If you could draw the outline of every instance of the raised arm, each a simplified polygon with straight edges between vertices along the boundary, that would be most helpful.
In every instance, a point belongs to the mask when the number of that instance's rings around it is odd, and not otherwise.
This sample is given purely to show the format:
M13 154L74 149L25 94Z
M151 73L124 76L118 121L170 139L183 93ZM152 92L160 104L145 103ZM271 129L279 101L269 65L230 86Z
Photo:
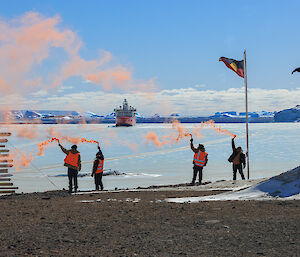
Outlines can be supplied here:
M66 154L68 154L68 150L66 150L59 142L58 146L59 145L62 151Z
M99 152L97 153L100 153L100 160L104 160L104 157L101 149L98 143L98 148Z
M191 150L196 153L198 150L194 147L193 142L193 138L191 138L190 143Z
M235 151L236 149L235 145L234 138L232 138L232 150Z

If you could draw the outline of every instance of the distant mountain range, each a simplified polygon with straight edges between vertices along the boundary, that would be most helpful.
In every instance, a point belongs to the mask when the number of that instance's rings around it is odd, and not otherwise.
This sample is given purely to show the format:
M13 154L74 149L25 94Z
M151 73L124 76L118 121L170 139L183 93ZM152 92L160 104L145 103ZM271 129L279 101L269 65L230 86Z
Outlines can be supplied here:
M8 120L13 123L44 123L48 124L57 123L78 123L84 121L88 123L115 123L115 116L114 112L104 115L100 115L89 111L81 113L76 111L58 110L12 110L4 113L0 111L0 121L6 121ZM169 122L174 119L178 119L180 122L187 123L196 123L211 120L222 123L241 123L245 122L246 118L245 112L227 111L229 112L218 112L211 116L181 116L177 113L174 113L169 116L161 116L157 113L151 117L144 117L137 113L136 112L137 123L158 123ZM265 111L253 112L248 113L249 122L257 123L274 122L300 122L300 104L295 107L277 112L269 112Z

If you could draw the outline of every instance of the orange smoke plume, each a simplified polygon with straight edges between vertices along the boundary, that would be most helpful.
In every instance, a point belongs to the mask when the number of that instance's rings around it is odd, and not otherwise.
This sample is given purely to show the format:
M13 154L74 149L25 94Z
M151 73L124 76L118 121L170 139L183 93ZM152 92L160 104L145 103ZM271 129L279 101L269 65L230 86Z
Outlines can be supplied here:
M181 124L178 120L174 120L172 123L172 127L176 129L177 131L177 135L178 133L176 140L177 143L179 140L184 138L185 137L189 137L189 135L192 139L192 134L187 131Z
M180 139L184 139L186 137L191 137L192 139L192 134L187 131L181 124L178 120L176 120L176 119L172 121L172 129L177 131L176 132L175 134L173 130L169 135L166 135L162 136L162 140L160 140L158 136L153 132L151 131L146 134L145 137L148 141L152 141L157 147L160 147L164 145L170 145L176 143L178 143Z
M178 143L180 139L184 139L186 137L193 137L192 133L188 132L185 127L181 125L182 124L176 119L172 121L172 129L176 129L176 133L172 132L168 135L166 135L162 136L162 140L160 140L158 136L153 132L151 131L146 134L145 137L148 141L152 141L157 147L160 147L164 145L169 145L174 143ZM201 137L199 130L206 126L215 130L216 132L224 134L231 136L235 138L237 136L236 135L226 129L223 129L215 125L213 120L209 120L211 121L203 122L202 121L201 126L193 128L193 133L197 138Z
M21 170L24 167L30 166L29 165L33 159L33 154L31 153L27 154L25 151L21 151L18 149L16 149L13 153L9 154L9 158L13 159L14 166L16 170L17 171Z
M206 125L211 128L215 130L216 132L224 134L231 136L235 138L236 136L236 135L226 129L222 129L222 128L216 126L213 120L209 120L209 121L202 123L200 123L204 125L202 126Z
M131 142L128 140L123 140L119 143L121 144L128 147L130 149L136 152L138 151L138 147L139 145L137 143Z
M43 155L45 147L49 145L51 143L55 141L59 143L61 141L65 141L70 142L74 144L85 143L92 143L99 144L99 141L93 140L88 140L85 138L76 137L72 137L62 136L60 139L53 137L49 139L44 141L37 144L39 149L39 152L36 154L39 156Z
M99 142L95 140L88 140L85 138L78 137L74 137L62 136L60 139L60 140L69 142L74 144L87 143L94 143L99 144Z
M30 139L32 140L38 137L38 130L36 126L34 125L30 125L32 126L25 125L27 126L16 126L12 127L12 130L17 132L17 137Z
M194 126L193 130L193 134L195 137L196 138L202 138L203 136L200 132L199 130L203 128L203 126Z
M43 142L37 144L39 149L39 152L36 154L39 156L43 155L44 151L44 148L48 145L54 141L60 142L59 141L57 138L52 138L50 139L49 139Z
M192 134L187 132L183 135L186 137L190 136L192 139Z
M20 157L19 161L15 161L15 164L16 170L20 170L22 167L26 167L29 166L29 165L33 159L33 154L31 153L27 154L26 152L22 152L20 153Z
M150 131L145 135L145 137L148 141L152 141L157 147L161 147L164 143L161 141L160 141L158 137L154 132Z

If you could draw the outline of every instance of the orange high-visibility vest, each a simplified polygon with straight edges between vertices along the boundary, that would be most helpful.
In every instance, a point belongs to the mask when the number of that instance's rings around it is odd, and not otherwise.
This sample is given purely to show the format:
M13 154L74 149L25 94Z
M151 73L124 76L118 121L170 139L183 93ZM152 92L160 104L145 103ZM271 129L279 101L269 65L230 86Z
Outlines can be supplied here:
M203 167L206 161L206 159L207 153L205 152L203 152L199 150L198 152L194 154L194 164L198 166Z
M67 164L71 165L75 167L79 167L78 166L79 153L74 154L73 155L70 151L67 156L66 156L64 160L65 164Z
M96 171L95 174L102 173L103 172L104 160L99 160L99 163Z

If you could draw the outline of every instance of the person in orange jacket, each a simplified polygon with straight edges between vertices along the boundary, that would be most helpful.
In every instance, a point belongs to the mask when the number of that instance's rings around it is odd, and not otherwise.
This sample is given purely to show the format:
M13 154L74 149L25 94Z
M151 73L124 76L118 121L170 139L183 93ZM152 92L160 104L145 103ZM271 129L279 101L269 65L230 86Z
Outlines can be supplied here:
M191 184L192 185L194 185L196 180L197 174L198 172L199 174L199 185L201 185L202 181L202 177L203 167L206 166L206 165L208 161L208 155L205 151L205 149L204 145L200 144L199 144L198 148L195 148L193 144L193 138L191 138L190 141L190 145L191 149L194 153L194 157L193 162L194 165L193 170L193 178Z
M98 150L99 150L96 155L96 158L93 165L93 168L91 176L93 177L94 175L95 184L95 188L98 192L100 186L102 192L103 188L102 178L103 174L104 158L104 157L99 145L98 146Z
M77 146L73 144L70 150L65 149L60 143L58 144L63 152L67 155L64 160L64 166L68 167L69 190L70 191L67 192L72 193L73 186L72 185L74 179L74 191L76 194L78 187L78 179L77 181L78 171L82 170L81 169L81 159L80 154L77 150Z

